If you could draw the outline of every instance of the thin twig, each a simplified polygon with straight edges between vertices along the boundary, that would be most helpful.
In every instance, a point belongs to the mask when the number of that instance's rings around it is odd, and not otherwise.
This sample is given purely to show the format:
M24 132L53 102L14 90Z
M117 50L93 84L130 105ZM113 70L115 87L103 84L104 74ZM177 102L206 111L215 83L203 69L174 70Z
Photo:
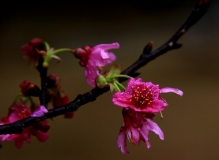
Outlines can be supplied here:
M47 102L48 104L46 97L47 99L47 77L46 79L47 75L47 71L48 69L47 67L43 67L43 58L40 58L38 62L38 63L37 67L36 67L40 74L41 82L41 93L39 98L40 100L40 105L42 105L46 107L47 107Z

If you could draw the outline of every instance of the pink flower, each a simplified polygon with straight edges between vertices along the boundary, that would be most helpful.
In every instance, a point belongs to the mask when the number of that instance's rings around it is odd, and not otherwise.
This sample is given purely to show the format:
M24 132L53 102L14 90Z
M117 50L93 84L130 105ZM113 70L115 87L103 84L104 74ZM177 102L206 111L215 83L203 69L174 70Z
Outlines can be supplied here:
M118 92L114 94L113 99L113 103L119 106L132 109L136 111L142 112L155 113L161 111L168 105L166 101L160 96L160 93L165 93L172 92L177 94L181 96L184 95L182 91L178 89L166 87L166 88L159 89L159 85L155 85L150 82L143 82L139 77L136 81L134 78L131 78L129 82L125 91L126 92Z
M93 47L93 48L89 46L85 46L84 48L80 48L76 49L75 53L75 57L80 59L80 65L85 67L85 69L84 73L87 81L90 86L94 87L96 86L95 80L98 75L100 75L99 71L101 67L103 67L113 62L116 58L116 57L112 52L108 52L108 50L112 49L116 49L120 47L118 43L113 43L111 44L100 44L98 45Z
M3 135L0 135L0 141L3 141L8 140L9 141L14 140L14 139L16 136L16 134L7 134ZM1 125L2 125L10 123L11 122L9 122L7 117L5 117L1 118L0 126Z
M36 137L39 141L43 142L47 140L49 136L48 131L50 127L47 125L47 121L45 120L38 122L38 123L23 129L23 132L20 134L12 134L0 135L0 141L4 141L6 140L10 141L14 140L15 141L15 145L17 148L21 148L24 141L28 142L29 144L31 141L31 135L36 136ZM23 104L21 103L16 103L18 104L14 104L9 108L9 112L7 117L2 119L2 121L0 124L1 125L5 124L12 123L21 119L23 119L28 117L32 114L31 113L30 109Z
M38 52L42 50L45 51L45 45L43 44L43 40L38 38L35 38L33 39L29 42L21 47L21 50L24 56L29 58L30 62L37 62L38 60L38 59L43 55Z
M117 139L117 143L118 149L119 147L121 151L124 155L130 152L126 149L126 138L135 145L140 143L141 140L146 143L146 147L149 148L150 148L149 138L148 137L149 131L152 131L159 136L159 137L162 141L164 138L163 132L162 131L157 124L150 119L148 118L152 116L150 114L149 116L145 113L139 112L137 112L131 109L125 109L124 107L123 111L124 125L121 127L120 132Z

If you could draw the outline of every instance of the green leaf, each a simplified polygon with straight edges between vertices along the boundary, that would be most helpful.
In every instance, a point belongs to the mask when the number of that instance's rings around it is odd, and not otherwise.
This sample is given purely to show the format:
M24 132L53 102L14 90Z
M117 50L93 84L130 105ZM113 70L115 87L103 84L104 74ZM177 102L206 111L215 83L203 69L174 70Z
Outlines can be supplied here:
M118 75L121 73L121 69L120 65L116 64L112 66L107 74L106 78L109 78L113 76Z

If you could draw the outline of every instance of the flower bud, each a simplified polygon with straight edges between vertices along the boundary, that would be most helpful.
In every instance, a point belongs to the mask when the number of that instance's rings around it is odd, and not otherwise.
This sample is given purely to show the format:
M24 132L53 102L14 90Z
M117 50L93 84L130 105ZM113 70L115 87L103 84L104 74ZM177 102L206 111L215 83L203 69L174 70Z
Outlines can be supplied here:
M21 52L22 52L24 56L29 58L30 62L37 62L38 60L42 55L40 52L41 51L45 51L45 45L43 44L43 40L38 38L35 38L33 39L29 42L21 47Z
M22 95L27 96L33 96L38 97L40 95L40 91L39 87L32 83L27 80L23 81L20 85L21 90L22 94Z
M87 64L89 57L90 54L92 50L92 47L90 46L86 46L82 48L79 48L75 49L74 56L79 59L80 59L79 64L83 67Z

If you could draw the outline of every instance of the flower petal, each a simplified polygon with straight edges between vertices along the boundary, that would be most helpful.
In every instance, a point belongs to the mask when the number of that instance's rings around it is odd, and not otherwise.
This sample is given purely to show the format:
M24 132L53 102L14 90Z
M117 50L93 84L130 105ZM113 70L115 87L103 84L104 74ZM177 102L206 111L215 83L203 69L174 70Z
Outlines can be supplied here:
M116 58L115 54L114 54L110 52L108 54L109 58L107 59L105 59L105 65L110 64L114 61L116 60Z
M49 112L48 111L43 105L40 105L31 115L31 117L43 117L45 113Z
M120 148L120 149L122 153L123 155L124 153L124 155L129 153L127 149L126 148L126 144L127 146L126 141L126 133L124 129L122 132L121 130L117 138L117 147Z
M93 47L93 51L94 50L98 48L100 48L104 50L115 49L119 48L120 47L119 43L115 42L116 43L106 44L100 44Z
M15 139L15 145L17 148L21 148L23 144L24 140L20 135L19 137Z
M131 133L131 135L130 139L131 137L131 142L136 145L137 144L139 144L140 140L140 136L139 132L137 128L130 127Z
M114 104L122 107L128 107L133 104L131 102L130 104L129 95L124 92L117 92L113 95L113 99L112 100Z
M153 101L148 105L146 106L148 107L145 107L141 109L141 108L138 110L135 109L138 109L133 106L133 109L137 110L135 111L139 111L151 113L156 113L161 111L164 110L164 109L167 105L168 104L164 101L159 99L155 101Z
M143 140L145 141L147 149L148 148L149 149L151 145L150 144L148 140L148 136L149 132L148 127L147 129L146 125L143 125L141 129L139 131L144 139Z
M107 52L103 50L102 51L101 49L100 54L103 59L108 59L109 57L108 52Z
M158 125L150 119L147 119L147 123L146 121L147 125L146 125L148 129L148 130L152 131L156 134L158 135L161 140L164 140L164 135L162 131Z
M172 92L181 96L183 95L183 92L181 90L174 88L167 87L160 89L160 93L167 93Z
M130 78L130 79L127 85L125 92L129 94L132 94L133 90L132 92L132 87L137 85L142 84L142 79L140 78L139 77L136 81L134 78Z
M49 133L47 132L45 133L39 130L37 130L36 134L36 138L41 142L45 142L48 138L49 137Z
M96 78L99 74L99 73L96 69L96 68L89 64L85 67L84 73L88 84L92 86L93 87L97 86L96 85L95 78L96 80Z

